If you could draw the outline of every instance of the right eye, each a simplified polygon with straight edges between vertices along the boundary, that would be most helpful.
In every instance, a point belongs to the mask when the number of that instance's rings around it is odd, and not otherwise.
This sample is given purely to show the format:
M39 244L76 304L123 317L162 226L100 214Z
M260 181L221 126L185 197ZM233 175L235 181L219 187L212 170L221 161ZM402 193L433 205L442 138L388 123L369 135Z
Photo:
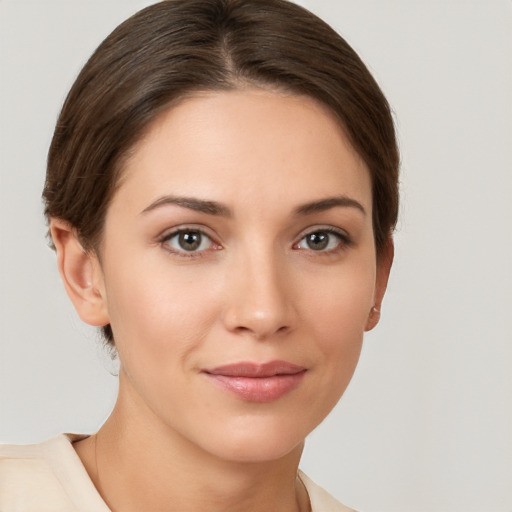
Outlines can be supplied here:
M179 229L167 235L163 238L161 243L167 247L172 252L185 254L188 253L199 253L206 250L215 248L216 246L209 236L197 229Z

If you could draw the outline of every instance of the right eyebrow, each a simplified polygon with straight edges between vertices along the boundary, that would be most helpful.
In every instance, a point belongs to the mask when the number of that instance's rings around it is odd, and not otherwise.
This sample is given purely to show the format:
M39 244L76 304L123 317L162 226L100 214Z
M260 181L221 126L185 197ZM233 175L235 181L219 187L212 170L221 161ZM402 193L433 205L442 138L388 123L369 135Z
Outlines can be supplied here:
M188 209L210 215L228 217L232 216L231 210L226 206L218 202L189 197L167 195L159 198L142 210L141 215L167 205L176 205Z

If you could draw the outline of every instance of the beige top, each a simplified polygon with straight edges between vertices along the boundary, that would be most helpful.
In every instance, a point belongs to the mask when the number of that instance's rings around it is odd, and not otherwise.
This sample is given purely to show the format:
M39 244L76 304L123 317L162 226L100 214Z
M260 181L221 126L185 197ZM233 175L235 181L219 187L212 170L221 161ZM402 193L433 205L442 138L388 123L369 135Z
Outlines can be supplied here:
M111 512L96 489L71 443L88 436L73 434L63 434L41 443L30 445L0 445L0 512ZM304 473L298 472L308 492L313 512L355 512L337 501L323 489L315 484Z

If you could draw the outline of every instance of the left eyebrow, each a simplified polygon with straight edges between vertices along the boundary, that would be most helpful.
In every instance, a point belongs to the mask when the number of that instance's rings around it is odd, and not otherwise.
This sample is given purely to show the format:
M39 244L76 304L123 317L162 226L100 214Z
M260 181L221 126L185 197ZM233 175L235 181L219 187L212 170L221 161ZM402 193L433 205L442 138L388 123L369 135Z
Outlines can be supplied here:
M362 214L366 216L366 211L362 204L354 199L344 196L337 196L314 201L300 206L294 211L295 215L300 216L321 212L337 207L346 207L355 208L361 212Z

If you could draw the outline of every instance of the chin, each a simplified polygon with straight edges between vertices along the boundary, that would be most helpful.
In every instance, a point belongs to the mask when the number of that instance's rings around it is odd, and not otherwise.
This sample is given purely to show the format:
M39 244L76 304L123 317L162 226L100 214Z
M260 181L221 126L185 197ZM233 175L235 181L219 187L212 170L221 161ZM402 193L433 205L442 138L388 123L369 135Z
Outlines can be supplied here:
M304 438L295 444L290 442L278 442L268 437L262 440L260 438L251 440L241 443L233 443L227 446L219 447L214 447L214 455L226 461L242 463L263 463L272 462L296 455L298 460L302 452L304 444Z
M266 418L260 418L252 416L236 423L236 425L228 425L220 431L212 432L207 441L202 447L216 457L234 462L249 463L261 463L274 461L296 455L298 460L302 452L305 438L309 431L302 428L296 428L301 425L296 422L293 426L288 422L270 421Z

